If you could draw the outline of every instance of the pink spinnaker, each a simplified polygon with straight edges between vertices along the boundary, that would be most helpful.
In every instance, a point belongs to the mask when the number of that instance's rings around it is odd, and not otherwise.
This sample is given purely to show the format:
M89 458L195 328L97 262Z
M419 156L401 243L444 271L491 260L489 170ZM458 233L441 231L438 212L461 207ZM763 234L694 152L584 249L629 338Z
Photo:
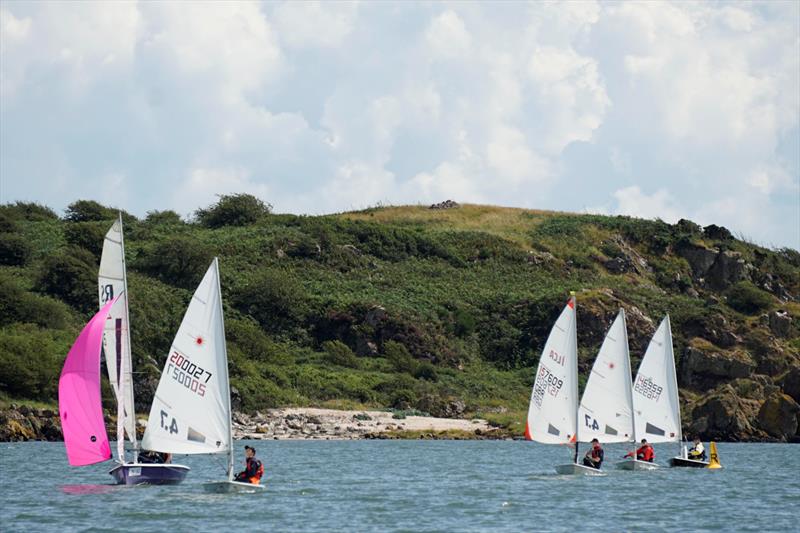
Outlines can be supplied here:
M119 297L106 304L86 325L68 353L59 381L59 411L69 465L78 466L88 465L108 460L112 456L104 421L101 402L100 379L100 362L104 325L111 308Z

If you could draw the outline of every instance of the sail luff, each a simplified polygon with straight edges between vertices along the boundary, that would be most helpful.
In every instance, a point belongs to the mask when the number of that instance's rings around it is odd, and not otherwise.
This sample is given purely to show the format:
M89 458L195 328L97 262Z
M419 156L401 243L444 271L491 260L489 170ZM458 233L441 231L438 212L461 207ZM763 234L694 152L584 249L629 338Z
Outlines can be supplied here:
M225 336L224 313L223 308L219 264L218 258L214 257L214 263L216 271L219 313L222 329L222 335L223 357L225 373L225 380L228 385L226 393L224 397L226 400L226 406L228 414L227 423L228 421L229 449L227 475L229 481L233 480L233 474L234 452L233 448L232 417L232 413L230 397L230 385L228 371L227 343Z
M130 407L134 411L128 415L132 421L128 426L128 436L133 445L134 460L135 462L138 448L138 441L136 433L135 392L133 387L132 368L132 346L131 342L132 334L132 329L129 310L129 302L127 280L127 268L125 250L123 224L121 212L119 212L120 236L121 255L122 265L125 312L125 322L127 325L127 329L126 333L127 337L125 358L124 356L123 382L127 385L126 390L129 396ZM124 438L120 439L124 450Z
M626 393L631 420L631 429L630 442L636 443L636 427L633 403L633 397L632 370L630 358L629 341L627 333L627 321L624 309L620 309L620 313L622 318L623 323L625 355L624 360L625 367L624 369L626 380Z

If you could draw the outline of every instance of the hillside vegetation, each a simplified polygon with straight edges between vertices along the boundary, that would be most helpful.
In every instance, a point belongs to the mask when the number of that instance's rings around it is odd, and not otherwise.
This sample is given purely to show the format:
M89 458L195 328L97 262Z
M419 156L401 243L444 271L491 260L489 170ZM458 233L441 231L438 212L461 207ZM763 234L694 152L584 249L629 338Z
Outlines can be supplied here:
M800 254L795 249L770 250L736 239L724 228L681 221L674 226L660 221L471 205L439 210L421 206L384 207L327 216L274 215L270 206L248 195L233 195L198 211L190 224L173 212L150 212L142 221L124 212L137 410L147 413L166 353L193 291L214 256L220 256L227 336L235 404L244 411L290 405L414 409L440 416L483 416L520 434L539 352L571 289L577 292L581 382L585 379L606 330L621 306L627 311L634 370L660 318L668 312L672 319L685 430L714 438L792 440L797 435L800 390ZM96 274L104 235L118 211L88 200L73 203L61 217L45 206L21 203L0 206L0 393L5 400L54 403L61 364L72 342L97 305Z

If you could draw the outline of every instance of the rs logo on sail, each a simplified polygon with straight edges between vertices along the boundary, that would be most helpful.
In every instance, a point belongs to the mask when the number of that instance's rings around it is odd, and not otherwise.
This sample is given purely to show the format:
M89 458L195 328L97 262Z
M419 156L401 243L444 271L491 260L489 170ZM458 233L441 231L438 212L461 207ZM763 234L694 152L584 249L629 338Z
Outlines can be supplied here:
M174 350L168 362L167 370L168 374L176 381L188 389L202 397L206 394L206 386L213 374L192 362L182 354Z
M108 284L104 285L100 285L99 290L100 288L100 301L104 304L114 299L114 290L112 284Z

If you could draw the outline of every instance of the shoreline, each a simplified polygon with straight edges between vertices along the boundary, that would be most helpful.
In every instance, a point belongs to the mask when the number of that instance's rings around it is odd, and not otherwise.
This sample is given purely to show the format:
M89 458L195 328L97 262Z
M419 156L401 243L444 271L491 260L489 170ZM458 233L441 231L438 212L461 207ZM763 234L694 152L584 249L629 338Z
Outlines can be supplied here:
M234 412L232 418L233 439L264 440L353 440L376 439L451 439L455 440L510 439L514 437L505 430L492 426L484 419L465 419L441 418L396 412L375 410L342 410L307 407L289 407L270 409L252 414ZM12 405L8 408L0 410L0 442L39 441L62 441L60 420L57 409ZM116 419L112 413L105 412L106 428L110 440L116 436ZM148 422L146 417L137 417L137 434L140 439Z

